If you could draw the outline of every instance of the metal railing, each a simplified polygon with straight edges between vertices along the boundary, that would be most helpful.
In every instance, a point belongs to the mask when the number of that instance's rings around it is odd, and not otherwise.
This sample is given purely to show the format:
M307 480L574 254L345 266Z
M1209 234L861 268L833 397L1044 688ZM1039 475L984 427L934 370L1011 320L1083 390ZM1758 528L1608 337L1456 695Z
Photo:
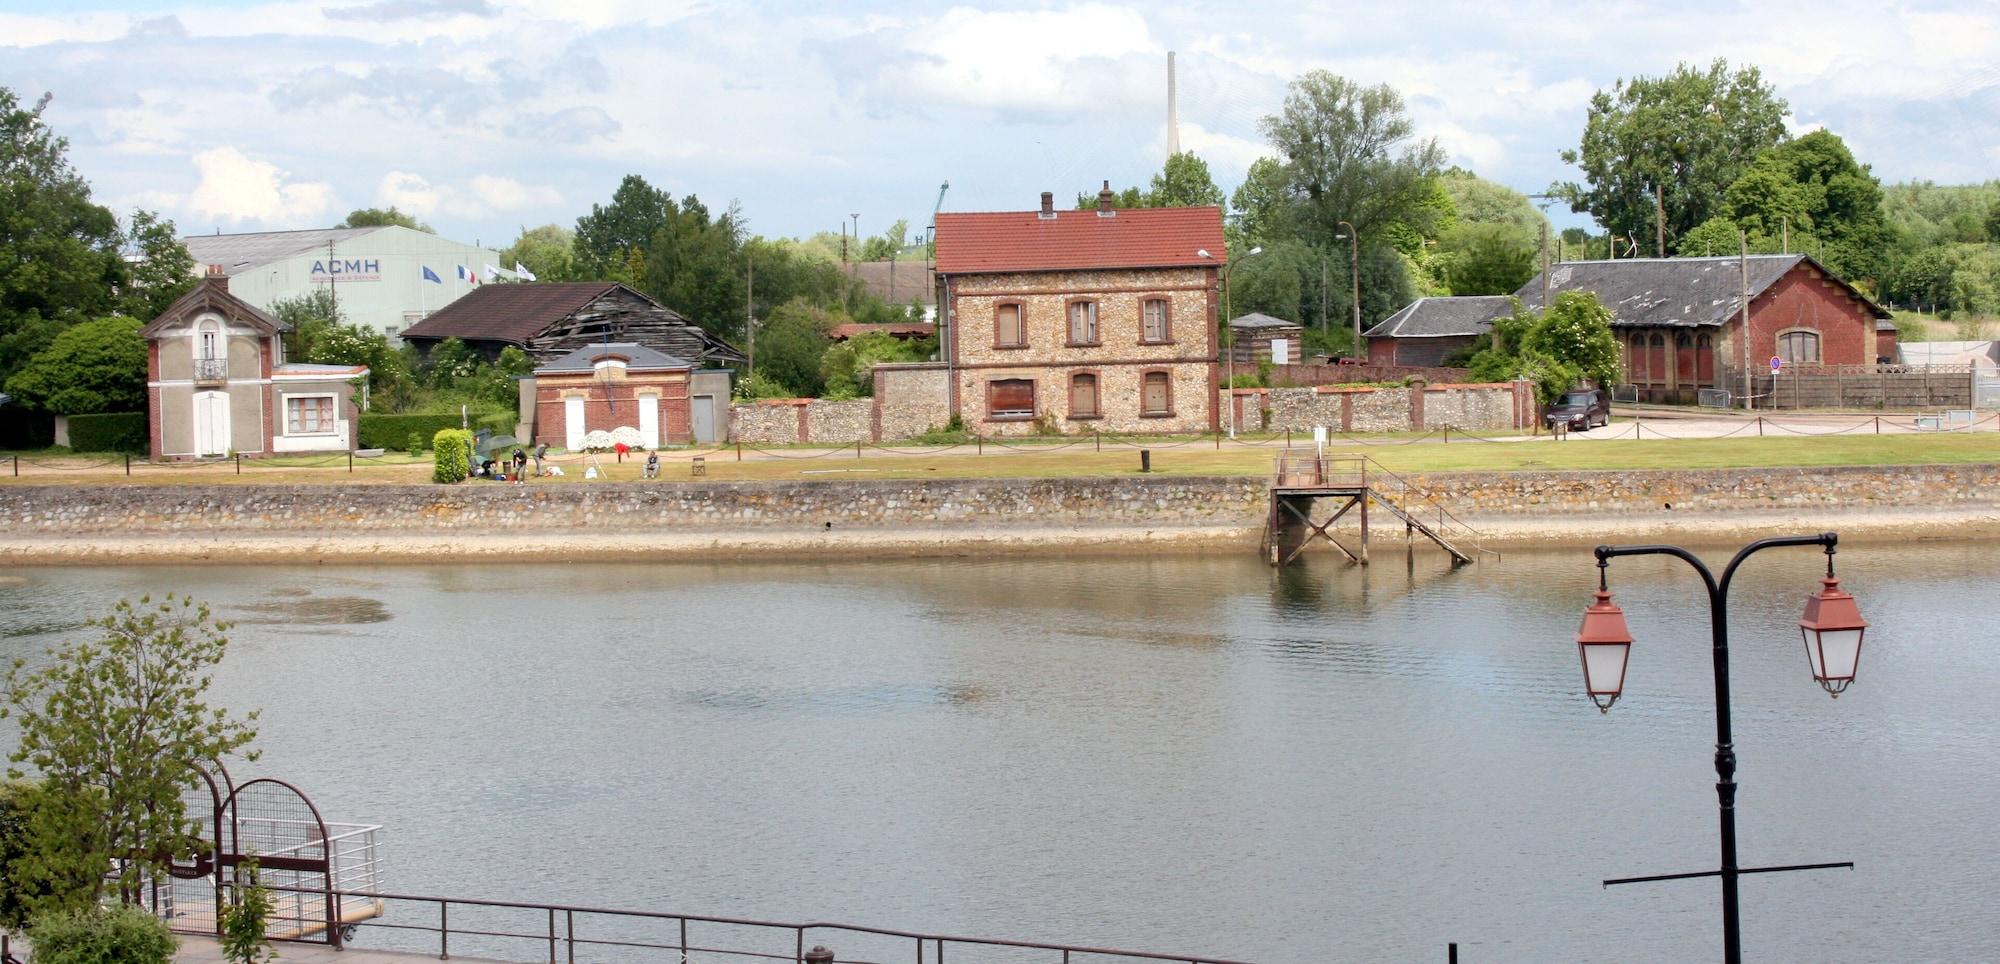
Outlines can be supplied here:
M454 939L477 939L477 955L505 960L574 964L582 954L616 952L625 960L666 960L684 964L699 954L706 960L812 961L833 959L846 964L886 964L890 959L928 964L945 964L948 948L953 961L988 961L1003 953L1008 961L1041 961L1080 964L1090 961L1171 961L1189 964L1248 964L1223 958L1026 941L944 935L830 922L789 922L524 902L453 898L350 890L333 893L338 900L365 899L389 905L424 904L433 912L395 915L396 924L381 919L353 922L352 928L436 935L435 951L440 959L450 959ZM820 947L831 948L838 956L817 957ZM535 947L532 957L517 952L522 947ZM453 911L459 911L460 923L453 924Z
M1451 541L1470 540L1476 549L1487 552L1479 544L1482 534L1452 512L1426 489L1401 476L1367 455L1320 455L1314 450L1285 450L1278 453L1271 485L1274 489L1344 487L1369 488L1408 515L1421 521L1437 535Z
M226 381L228 372L228 363L226 358L197 358L194 363L194 380L201 382L207 382Z

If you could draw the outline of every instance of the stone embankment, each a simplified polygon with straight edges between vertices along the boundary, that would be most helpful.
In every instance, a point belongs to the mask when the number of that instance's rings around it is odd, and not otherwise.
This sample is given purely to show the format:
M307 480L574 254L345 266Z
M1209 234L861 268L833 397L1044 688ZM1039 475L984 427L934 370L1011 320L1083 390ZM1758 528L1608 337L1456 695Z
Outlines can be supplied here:
M1256 542L1269 504L1263 478L1155 477L807 482L631 483L547 486L439 486L11 487L0 489L0 547L14 562L197 561L483 558L588 559L698 555L816 554L832 550L890 555L1111 550L1156 547L1246 547ZM1409 479L1482 534L1483 545L1590 541L1658 536L1732 538L1763 530L1833 528L1849 538L1962 538L2000 532L2000 465L1600 472L1438 473Z

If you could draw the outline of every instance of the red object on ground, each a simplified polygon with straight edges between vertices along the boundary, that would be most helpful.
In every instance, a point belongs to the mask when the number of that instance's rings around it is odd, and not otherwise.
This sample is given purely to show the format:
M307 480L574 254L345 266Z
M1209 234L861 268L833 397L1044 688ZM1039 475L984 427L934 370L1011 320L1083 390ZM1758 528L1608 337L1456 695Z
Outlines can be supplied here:
M614 446L614 451L621 456L631 450L629 448L625 443L616 443Z

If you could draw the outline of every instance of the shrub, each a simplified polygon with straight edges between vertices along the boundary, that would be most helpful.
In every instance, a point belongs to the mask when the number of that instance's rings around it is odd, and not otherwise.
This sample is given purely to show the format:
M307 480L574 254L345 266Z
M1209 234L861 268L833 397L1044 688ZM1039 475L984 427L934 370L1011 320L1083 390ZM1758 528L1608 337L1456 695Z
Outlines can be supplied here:
M107 910L97 909L43 916L30 925L29 936L36 964L169 964L178 948L178 942L161 919L139 908L126 906Z
M233 894L234 899L220 910L218 917L219 942L226 958L231 964L263 964L277 956L267 941L267 929L272 907L271 892L258 881L256 860L250 859L239 865L237 875L238 885Z
M437 432L433 437L432 446L434 457L433 482L441 484L456 484L469 476L474 443L472 433L461 429L446 429Z
M70 449L74 452L125 452L142 453L148 451L150 442L147 413L139 412L81 415L69 416Z
M420 431L412 431L409 435L407 442L407 451L414 456L421 455L425 449L424 436Z

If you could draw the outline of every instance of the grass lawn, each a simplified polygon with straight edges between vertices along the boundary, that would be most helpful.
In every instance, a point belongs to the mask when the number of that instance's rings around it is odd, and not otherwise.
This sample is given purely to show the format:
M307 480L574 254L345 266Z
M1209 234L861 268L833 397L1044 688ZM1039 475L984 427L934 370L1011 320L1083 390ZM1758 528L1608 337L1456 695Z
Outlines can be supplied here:
M1328 446L1328 454L1365 454L1397 473L1529 470L1537 471L1977 463L2000 462L2000 432L1965 434L1624 440L1436 443ZM791 450L738 462L732 448L705 453L706 480L844 481L857 479L1074 477L1136 475L1139 450L1120 446L1099 452L1086 443L1055 450L1001 448L990 444L977 456L969 446L935 454L901 455L870 449L858 460L850 449L817 455ZM85 468L88 459L77 456L78 469L56 470L66 460L37 458L15 479L0 461L0 484L322 484L421 483L429 480L430 464L401 455L378 461L360 461L350 475L343 456L244 461L241 475L232 463L191 466L136 465L129 479L119 463ZM1276 449L1224 443L1219 450L1211 440L1153 445L1153 473L1170 476L1263 476L1269 474ZM610 457L598 460L608 480L639 481L644 459L628 457L622 464ZM675 452L662 459L662 481L690 480L689 454ZM532 480L530 485L586 485L581 461L563 461L565 476Z

